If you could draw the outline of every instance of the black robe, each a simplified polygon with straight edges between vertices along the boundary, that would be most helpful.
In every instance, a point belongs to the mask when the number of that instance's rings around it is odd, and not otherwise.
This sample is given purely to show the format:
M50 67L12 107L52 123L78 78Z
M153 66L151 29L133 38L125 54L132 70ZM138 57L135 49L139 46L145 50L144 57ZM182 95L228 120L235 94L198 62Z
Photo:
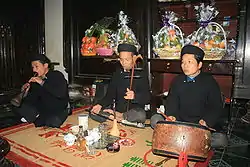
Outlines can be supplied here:
M101 105L102 105L103 109L108 107L108 106L112 105L114 99L115 99L116 105L116 110L123 113L127 111L128 100L127 100L123 97L126 96L127 88L129 89L130 85L130 80L131 70L130 72L126 72L122 69L120 68L115 71L109 84L107 92L104 98L98 102L97 103ZM149 84L146 72L144 71L136 71L135 69L135 72L132 87L133 92L134 91L135 95L135 99L131 100L130 99L129 109L134 108L140 108L144 109L144 106L150 102L150 95Z
M53 121L55 122L55 126L59 126L64 122L67 117L68 113L66 109L68 105L69 99L68 89L67 82L64 77L62 73L58 71L50 71L46 74L46 78L44 79L44 83L45 84L41 85L37 83L31 83L31 86L27 96L24 99L21 108L25 106L27 107L24 107L32 110L32 107L34 110L29 112L38 112L34 114L39 114L39 117L35 120L35 124L39 126L48 126L52 123L53 125ZM25 118L25 113L24 116Z
M187 77L183 74L176 77L171 84L171 85L167 99L166 108L166 114L169 116L176 116L177 120L187 122L198 123L201 118L206 122L209 127L214 127L221 115L223 110L223 106L220 89L216 81L212 75L201 72L198 76L195 77L194 81L187 82Z

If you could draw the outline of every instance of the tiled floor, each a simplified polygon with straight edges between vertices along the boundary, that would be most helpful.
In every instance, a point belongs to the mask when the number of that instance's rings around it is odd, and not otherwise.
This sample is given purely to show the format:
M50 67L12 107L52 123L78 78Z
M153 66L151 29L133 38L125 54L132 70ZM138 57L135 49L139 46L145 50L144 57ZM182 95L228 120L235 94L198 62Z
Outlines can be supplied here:
M228 147L224 149L220 150L215 150L215 154L210 162L210 167L250 167L250 152L248 144L249 144L248 141L245 140L236 136L232 135L231 137L231 141Z
M250 167L250 124L243 123L240 119L243 114L245 113L245 109L242 107L235 107L237 108L233 108L233 113L235 114L235 118L232 121L232 128L229 135L229 143L227 147L223 149L217 150L215 150L215 154L210 162L209 167Z
M250 139L250 124L246 124L240 121L240 117L244 114L244 110L243 107L236 107L232 110L234 110L234 114L238 116L232 121L232 129L229 142L229 146L224 149L216 150L215 149L215 154L210 162L210 163L209 167L250 167L250 145L249 147ZM15 116L12 112L11 110L11 106L1 106L0 109L0 129L11 126L21 123L19 117ZM226 117L225 115L225 119L226 121Z

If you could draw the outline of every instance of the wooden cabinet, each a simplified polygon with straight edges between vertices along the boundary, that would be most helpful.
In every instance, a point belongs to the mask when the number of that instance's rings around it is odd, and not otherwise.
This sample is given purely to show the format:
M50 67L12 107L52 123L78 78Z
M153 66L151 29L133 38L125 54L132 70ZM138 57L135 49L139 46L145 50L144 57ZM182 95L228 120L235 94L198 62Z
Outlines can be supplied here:
M119 64L119 62L117 58L109 57L111 58L105 58L100 56L90 57L81 56L79 61L80 67L78 71L79 71L79 75L85 75L91 77L95 77L98 75L102 78L109 78L115 70L116 66L120 65Z
M217 61L204 61L203 64L202 71L211 73L215 75L233 75L235 61L233 60L219 60ZM157 58L151 58L153 59L149 59L151 66L150 70L154 73L156 72L163 73L178 73L182 72L180 65L180 60L163 59Z
M98 79L103 80L110 80L112 74L115 70L120 64L117 57L115 56L110 57L98 56L80 56L77 65L76 63L77 69L74 70L77 72L74 76L74 82L79 83L83 85L87 85L92 84L94 80Z
M107 58L103 58L98 56L94 58L82 57L84 56L80 57L80 63L81 65L79 71L80 74L97 74L101 75L110 76L115 69L116 65L118 64L118 60L117 59ZM100 70L101 69L103 70Z

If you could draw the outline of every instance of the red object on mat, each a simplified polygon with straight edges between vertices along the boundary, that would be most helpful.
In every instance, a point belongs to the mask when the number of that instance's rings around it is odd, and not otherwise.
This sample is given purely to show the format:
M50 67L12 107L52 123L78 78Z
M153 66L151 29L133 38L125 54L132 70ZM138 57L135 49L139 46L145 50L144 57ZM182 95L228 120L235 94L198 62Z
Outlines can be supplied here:
M188 161L187 154L185 152L181 152L178 159L178 167L187 167L188 163Z
M197 162L194 167L207 167L209 163L209 162L213 156L214 154L214 153L211 149L208 154L208 159L207 157L206 161L202 162ZM180 154L178 163L177 167L187 167L188 163L187 155L184 153L185 154ZM143 159L146 166L151 167L156 167L148 163L147 158L148 154L152 152L152 149L151 149L147 151L144 155ZM180 164L180 160L181 156L183 161L184 159L184 164L181 164L181 165L185 165L184 166L180 166Z
M208 167L209 163L209 162L212 158L214 154L214 151L212 150L210 150L208 154L208 158L203 162L197 162L194 167Z
M19 155L14 152L10 151L7 155L6 158L10 159L12 161L20 166L25 167L42 167L41 165L37 164L34 162L30 161L30 160L23 157Z

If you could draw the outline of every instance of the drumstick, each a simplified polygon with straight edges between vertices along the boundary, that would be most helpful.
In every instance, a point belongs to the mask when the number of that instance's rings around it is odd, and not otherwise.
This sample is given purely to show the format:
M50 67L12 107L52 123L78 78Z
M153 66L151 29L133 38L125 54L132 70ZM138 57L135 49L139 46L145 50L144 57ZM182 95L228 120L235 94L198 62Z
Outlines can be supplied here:
M162 112L159 113L168 121L172 121L169 117ZM213 128L211 128L207 126L204 127L206 127L211 131L217 131ZM203 124L202 126L204 126Z
M213 128L212 128L205 126L211 131L217 131Z
M169 117L162 112L159 113L168 121L172 121ZM206 127L211 131L217 131L215 129L207 126L204 127ZM203 124L202 126L204 126Z
M172 121L169 117L162 112L159 113L168 121Z
M216 131L216 130L210 127L209 128L203 119L202 121L204 121L204 123L201 122L201 120L199 122L200 125L204 126L210 130L211 131Z

